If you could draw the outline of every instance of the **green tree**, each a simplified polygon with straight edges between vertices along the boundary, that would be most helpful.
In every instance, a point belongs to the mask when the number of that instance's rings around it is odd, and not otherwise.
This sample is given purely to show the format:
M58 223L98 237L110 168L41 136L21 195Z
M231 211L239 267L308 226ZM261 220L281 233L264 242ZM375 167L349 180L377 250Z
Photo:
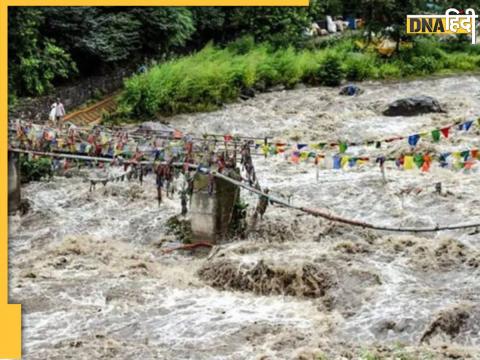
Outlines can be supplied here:
M9 91L15 94L22 95L41 95L51 89L52 83L55 79L67 78L76 72L76 67L70 55L62 48L57 45L53 39L43 37L40 31L40 27L44 21L44 17L40 11L34 8L18 7L11 7L8 14L9 24L8 58L9 74Z
M155 7L145 8L141 7L139 8L131 8L129 11L141 25L140 28L140 37L142 44L142 48L143 52L151 54L157 54L170 51L170 50L184 46L191 37L195 30L192 14L188 8L172 7Z
M165 53L171 50L185 45L194 30L191 12L188 8L168 7L50 7L42 9L47 19L43 30L45 34L56 38L58 42L71 52L82 70L87 71L91 70L91 61L95 61L101 71L112 66L142 61L143 58Z
M311 18L308 7L298 7L294 8L284 7L239 7L227 10L227 20L225 23L225 31L230 33L231 38L246 35L253 35L256 41L267 41L276 46L285 46L302 43L304 30L311 24Z
M424 12L426 8L426 4L425 0L359 0L356 8L361 9L361 14L365 20L370 40L372 33L386 33L396 41L398 50L401 39L405 32L406 15L411 14L415 14Z

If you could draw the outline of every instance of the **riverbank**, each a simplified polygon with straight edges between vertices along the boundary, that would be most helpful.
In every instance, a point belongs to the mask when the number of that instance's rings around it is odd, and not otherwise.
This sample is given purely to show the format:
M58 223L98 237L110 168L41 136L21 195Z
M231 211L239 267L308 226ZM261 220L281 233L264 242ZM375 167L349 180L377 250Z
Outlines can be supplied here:
M224 48L219 48L209 45L198 53L162 64L150 69L147 73L133 76L125 81L125 89L119 100L119 107L115 118L119 121L124 120L141 119L159 114L166 115L188 112L210 111L237 100L241 96L246 98L275 87L293 88L299 84L337 86L343 81L384 80L393 80L438 74L480 71L480 50L470 44L461 43L456 40L445 41L429 38L417 39L412 46L406 46L397 54L390 58L384 58L371 48L363 49L359 38L349 37L329 42L320 49L310 50L297 50L290 48L273 50L268 44L256 44L249 38L237 41Z

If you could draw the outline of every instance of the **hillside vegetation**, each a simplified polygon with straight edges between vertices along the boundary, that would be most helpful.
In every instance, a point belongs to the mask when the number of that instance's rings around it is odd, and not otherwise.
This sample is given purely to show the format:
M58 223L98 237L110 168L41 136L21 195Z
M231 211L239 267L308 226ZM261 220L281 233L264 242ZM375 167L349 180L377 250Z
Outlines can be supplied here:
M363 49L358 38L353 37L325 42L321 49L304 49L300 50L290 47L276 49L267 43L255 43L253 39L248 37L236 41L223 48L210 44L197 53L155 66L146 73L134 76L125 82L125 89L120 98L120 105L117 116L136 119L160 113L166 115L188 112L213 110L223 104L237 100L240 94L251 88L261 91L277 85L282 85L286 88L292 88L297 84L336 86L340 84L342 80L357 81L368 79L395 79L441 73L476 71L480 68L480 50L466 41L461 42L457 39L442 41L435 38L420 38L391 58L382 57L374 48Z

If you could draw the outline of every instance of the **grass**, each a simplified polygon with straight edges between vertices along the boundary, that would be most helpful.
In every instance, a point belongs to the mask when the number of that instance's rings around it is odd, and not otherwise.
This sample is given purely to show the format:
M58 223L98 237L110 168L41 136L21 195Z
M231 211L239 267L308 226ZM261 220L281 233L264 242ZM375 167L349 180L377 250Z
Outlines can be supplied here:
M152 68L146 73L133 76L125 81L125 89L119 99L119 107L116 115L109 120L133 118L139 119L158 114L169 115L187 112L210 111L237 100L243 89L254 88L258 91L263 91L272 86L282 85L289 89L300 83L318 85L337 86L342 80L359 81L369 79L400 79L437 74L479 71L480 65L480 49L463 40L441 40L435 37L416 37L412 47L404 48L397 54L390 58L384 58L374 50L364 50L358 47L354 36L333 42L328 42L322 49L309 49L297 50L291 47L279 49L274 49L267 44L255 44L251 38L240 39L224 48L219 48L210 44L197 53L161 64Z

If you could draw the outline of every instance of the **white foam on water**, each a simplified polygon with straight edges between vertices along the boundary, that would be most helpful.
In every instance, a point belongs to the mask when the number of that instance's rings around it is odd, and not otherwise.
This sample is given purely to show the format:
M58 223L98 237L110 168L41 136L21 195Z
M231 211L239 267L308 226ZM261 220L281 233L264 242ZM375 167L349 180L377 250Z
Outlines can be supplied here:
M80 177L56 178L52 181L31 183L22 188L22 195L31 202L31 211L26 215L9 217L10 243L11 300L24 303L24 358L61 357L71 352L69 342L79 340L83 345L73 353L92 357L136 358L242 359L265 355L275 358L293 358L297 348L318 346L319 339L352 343L362 347L374 342L417 344L422 333L436 312L463 299L480 304L480 276L478 268L468 267L452 254L452 264L443 266L434 254L439 244L450 239L465 246L465 255L480 250L480 235L471 230L411 236L415 249L424 245L430 258L395 244L403 239L400 234L381 234L336 225L331 228L324 220L271 205L258 232L252 232L246 240L222 245L222 252L231 262L252 266L261 261L280 267L301 267L304 263L327 264L332 270L365 271L379 277L381 283L365 285L365 291L345 300L348 311L341 308L326 309L321 299L257 295L253 293L210 288L198 278L197 271L208 259L176 253L162 255L161 243L176 240L166 233L165 222L180 211L179 198L167 199L158 207L153 176L146 176L142 188L134 181L99 184L89 193L89 183ZM284 139L294 136L306 141L343 139L354 141L401 135L448 124L457 119L480 115L480 79L477 75L400 83L367 82L360 85L366 92L358 97L340 97L337 89L313 88L262 94L251 100L230 105L216 112L175 116L169 119L172 125L187 132L227 133L259 136L272 135ZM384 185L378 168L371 166L346 170L321 170L318 183L314 164L293 165L278 157L253 157L260 183L270 188L272 193L290 199L296 205L324 208L344 217L390 226L429 226L470 222L480 219L480 206L478 168L470 173L433 167L429 173L399 170L389 162L386 172L388 183ZM380 114L387 102L415 94L435 96L448 112L409 117L387 117ZM452 138L433 145L426 142L419 145L436 151L457 150L480 145L479 129L475 126L467 133L456 133ZM380 149L350 148L351 154L398 154L409 147L402 142ZM343 254L335 247L346 242L364 244L369 252L358 254ZM242 197L249 203L250 215L258 197L242 190ZM386 320L402 325L404 330L382 329ZM441 181L445 195L435 194L434 184ZM480 338L472 333L468 345L478 345Z

